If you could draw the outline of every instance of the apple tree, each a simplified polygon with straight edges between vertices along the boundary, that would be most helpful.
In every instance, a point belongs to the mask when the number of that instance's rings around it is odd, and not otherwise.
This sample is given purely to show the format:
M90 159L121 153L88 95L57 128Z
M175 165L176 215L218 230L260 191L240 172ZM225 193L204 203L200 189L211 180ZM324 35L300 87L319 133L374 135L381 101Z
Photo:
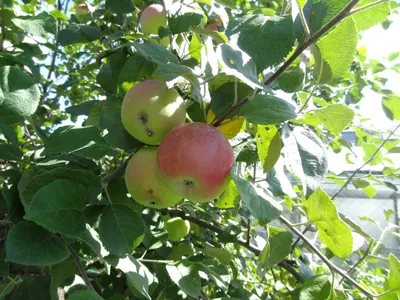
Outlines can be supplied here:
M336 207L336 198L350 186L363 190L368 197L374 198L378 183L388 190L398 191L395 182L400 179L400 169L393 156L399 153L400 96L386 87L388 69L395 74L400 72L399 52L391 53L384 62L366 57L367 48L358 46L361 36L372 27L380 26L386 31L398 16L398 1L379 0L115 0L69 1L1 0L0 20L0 299L114 299L398 299L400 291L400 262L395 253L387 253L384 240L387 235L399 236L397 224L382 227L370 216L362 216L381 230L380 239L374 239L360 227L360 220L351 219ZM370 89L394 127L376 132L364 116L361 104L370 101L363 92ZM348 173L333 174L331 163L351 166ZM346 129L355 132L356 140L352 144L341 136ZM340 162L328 161L328 153L345 153ZM323 189L324 182L333 182L337 188L336 194ZM380 169L380 176L361 172L372 167ZM361 164L354 164L356 148L362 151ZM381 210L388 220L397 212Z

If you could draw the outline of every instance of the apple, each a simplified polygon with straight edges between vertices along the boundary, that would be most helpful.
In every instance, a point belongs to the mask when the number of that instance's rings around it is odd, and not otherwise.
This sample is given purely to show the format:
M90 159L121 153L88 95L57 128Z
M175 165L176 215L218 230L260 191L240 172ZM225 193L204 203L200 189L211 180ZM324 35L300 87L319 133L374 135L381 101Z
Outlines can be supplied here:
M72 97L78 99L82 99L85 95L85 89L82 85L76 84L74 85L73 85L71 89L71 93Z
M79 22L80 23L86 23L90 20L91 14L87 4L79 4L76 8L75 14L77 19Z
M183 198L176 194L161 180L160 181L159 170L156 159L157 153L157 148L144 147L134 154L128 163L125 173L125 183L128 190L134 200L144 206L154 208L165 208L173 206Z
M138 140L150 145L158 145L166 134L173 128L185 122L186 116L186 111L183 99L181 98L179 94L174 88L168 89L164 81L156 80L146 80L133 86L126 94L122 104L121 115L123 125L128 132Z
M184 237L189 233L190 229L190 222L179 217L175 217L170 219L164 224L164 228L169 234L169 240L172 241L178 241Z
M209 23L204 27L207 29L215 31L219 31L219 28L222 23L222 21L221 17L217 15L215 18L216 19L211 20L211 23L209 18Z
M193 123L185 123L169 131L163 139L158 149L157 156L157 161L164 181L173 191L189 200L200 203L210 201L219 196L225 189L230 180L230 170L234 161L234 155L230 144L222 132L209 124L195 122Z
M158 36L158 28L161 26L166 26L167 22L167 19L166 12L161 4L152 4L144 9L141 14L139 24L140 22L142 32L145 34L157 34Z

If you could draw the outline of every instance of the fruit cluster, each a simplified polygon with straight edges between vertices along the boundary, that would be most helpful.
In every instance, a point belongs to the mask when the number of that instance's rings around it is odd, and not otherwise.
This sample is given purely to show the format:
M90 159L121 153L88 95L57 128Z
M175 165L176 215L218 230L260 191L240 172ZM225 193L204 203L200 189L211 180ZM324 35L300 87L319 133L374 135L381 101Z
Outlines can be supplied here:
M142 148L132 156L128 164L125 175L125 179L127 187L134 200L147 207L160 208L166 208L174 205L184 198L196 202L206 202L214 199L222 193L230 179L229 172L234 160L232 148L223 133L209 124L196 122L192 123L185 123L186 113L184 102L177 91L173 88L168 89L165 82L157 80L145 80L132 87L125 96L122 106L121 113L122 123L127 131L138 140L148 145Z

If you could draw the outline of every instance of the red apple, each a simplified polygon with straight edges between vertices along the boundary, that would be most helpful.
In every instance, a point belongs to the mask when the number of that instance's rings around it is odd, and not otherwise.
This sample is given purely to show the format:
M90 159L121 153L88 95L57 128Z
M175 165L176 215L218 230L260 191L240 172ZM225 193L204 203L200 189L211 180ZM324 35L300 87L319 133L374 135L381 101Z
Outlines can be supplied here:
M186 123L174 128L165 135L159 147L157 154L157 161L164 181L175 193L184 197L189 200L197 202L206 202L214 199L220 195L225 189L230 180L230 175L229 173L234 161L234 155L230 144L222 132L216 128L205 123Z
M219 28L222 23L222 20L220 16L218 14L215 18L215 19L209 20L209 23L204 27L207 29L215 31L219 31Z
M161 4L152 4L144 9L140 17L140 23L142 31L145 34L157 34L158 36L158 28L161 26L166 26L167 19L166 15L166 12Z

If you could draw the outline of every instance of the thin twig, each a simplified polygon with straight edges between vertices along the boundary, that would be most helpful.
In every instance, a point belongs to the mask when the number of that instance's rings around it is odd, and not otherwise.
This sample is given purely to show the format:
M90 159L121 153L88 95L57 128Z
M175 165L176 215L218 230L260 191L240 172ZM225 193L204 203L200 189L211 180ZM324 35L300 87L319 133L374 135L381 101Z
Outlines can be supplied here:
M1 22L2 34L2 38L0 46L0 51L2 52L4 48L4 42L6 38L5 24L4 19L5 19L4 12L4 4L5 0L2 0L1 3L1 10L2 18Z
M341 21L348 16L351 10L360 0L352 0L344 9L329 22L302 44L298 46L298 47L295 51L285 63L270 77L264 82L265 86L270 84L281 76L284 72L297 58L305 50L312 44L316 42L319 38L329 31ZM249 95L242 100L233 106L214 123L213 126L217 127L230 115L245 104L250 101Z
M332 271L338 274L342 277L349 281L352 284L360 291L369 298L373 298L377 296L370 292L362 286L352 278L344 271L342 270L331 262L313 243L296 228L292 226L291 222L284 217L280 215L280 220L292 231L302 239L313 251L329 268Z
M222 229L204 221L188 215L185 212L177 210L166 210L166 214L167 213L174 217L179 217L185 220L187 220L202 227L219 234L226 234L225 230ZM247 242L243 240L234 240L237 238L234 236L232 236L232 241L244 247L253 253L257 256L260 256L261 250L251 245L247 244ZM298 271L286 261L282 261L277 265L285 269L294 276L297 281L301 281L300 275Z
M89 278L79 258L79 257L73 248L68 244L67 243L68 250L75 262L80 272L88 290L94 290L94 288L91 283Z
M124 161L115 169L110 173L105 176L102 181L102 186L104 187L108 185L113 179L121 174L125 169L126 168L129 161L129 158Z
M386 143L395 132L400 128L400 123L395 129L390 132L390 133L387 137L376 150L366 162L361 166L354 171L342 187L332 196L332 200L336 198L344 189L351 181L358 172L364 167L371 162L378 153L380 150Z
M361 11L365 9L367 9L379 4L386 2L390 2L387 0L379 0L374 2L373 2L361 7L355 9L349 12L351 13L348 14L352 15Z
M305 32L305 38L306 40L309 39L310 35L311 35L311 31L310 30L306 19L302 8L300 5L298 0L296 0L296 5L298 6L300 19L304 28Z
M350 275L353 271L354 272L357 267L363 262L366 257L368 257L370 251L373 244L374 244L374 240L372 240L369 244L365 252L361 258L346 272ZM343 277L339 282L339 286L341 284L344 279Z
M140 262L148 263L152 263L169 264L173 264L176 262L172 260L158 260L148 259L144 259L140 258L142 259L136 259Z

